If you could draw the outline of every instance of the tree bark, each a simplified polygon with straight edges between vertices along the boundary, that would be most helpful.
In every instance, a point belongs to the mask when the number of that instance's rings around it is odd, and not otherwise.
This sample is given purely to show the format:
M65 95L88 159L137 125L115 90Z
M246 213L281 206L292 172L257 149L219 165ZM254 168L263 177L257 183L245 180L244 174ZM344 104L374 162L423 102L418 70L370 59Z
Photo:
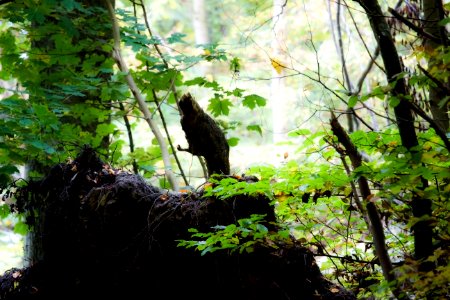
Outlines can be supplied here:
M111 53L103 50L99 45L100 41L104 40L104 36L112 36L112 32L104 26L104 31L94 32L88 28L76 27L78 35L68 35L74 45L88 41L95 41L90 44L97 46L93 49L84 49L75 53L75 56L80 59L80 65L74 68L72 65L67 66L62 63L49 64L40 83L40 88L44 89L53 90L60 85L68 84L68 78L58 75L60 73L65 74L60 69L70 69L77 76L84 76L82 68L83 62L91 56L96 56L100 58L94 66L98 68L103 64L111 57ZM61 18L75 18L81 16L82 12L78 11L75 17L72 12L63 15L55 9L61 3L56 3L51 8L55 12L45 15L45 22L40 24L35 23L31 25L31 30L29 35L34 52L44 56L51 56L55 49L55 42L51 39L41 39L41 27L45 28L49 23L57 25ZM40 236L41 232L38 230L35 232L30 232L25 239L25 263L28 264L41 260L44 254L41 251L42 236ZM79 104L83 104L87 107L109 109L104 107L110 104L102 101L99 90L92 91L87 90L83 92L86 96L71 96L64 99L64 105L75 106ZM66 123L73 124L81 127L83 131L87 132L94 136L98 125L111 122L109 118L105 121L94 120L90 122L84 122L79 118L67 114L61 118L61 123ZM86 17L95 18L101 24L108 16L104 6L99 5L97 1L88 0L84 0L80 2L90 8L98 6L100 12L96 16L83 16ZM50 171L50 166L46 166L40 161L32 160L26 167L27 172L26 178L29 172L34 171L44 173ZM106 158L110 141L109 135L102 137L100 144L96 149L103 149ZM105 83L109 78L98 72L97 77ZM45 222L45 216L41 216L36 222ZM38 54L38 58L37 65L42 63ZM40 99L30 99L39 103ZM35 226L39 228L41 224ZM90 105L87 100L91 101Z
M429 70L433 68L433 65L443 65L434 58L439 46L448 45L448 36L447 38L445 27L439 25L439 22L443 20L444 16L442 2L441 0L422 0L423 24L424 32L436 38L441 42L436 42L436 40L424 37L424 42L425 50L429 53L430 57L428 61ZM450 86L448 82L441 82L446 87L436 86L429 86L429 97L431 113L435 122L446 132L448 131L450 122L448 112L448 106L449 100L446 100L445 103L441 103L448 95L448 90Z

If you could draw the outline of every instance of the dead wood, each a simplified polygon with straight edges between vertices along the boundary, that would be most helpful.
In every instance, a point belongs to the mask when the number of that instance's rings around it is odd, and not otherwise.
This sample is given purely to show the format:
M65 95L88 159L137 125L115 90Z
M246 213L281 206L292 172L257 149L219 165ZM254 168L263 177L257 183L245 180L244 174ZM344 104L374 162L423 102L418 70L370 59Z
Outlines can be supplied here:
M188 92L180 98L179 105L182 116L180 122L189 145L185 150L178 145L178 150L182 151L186 151L194 155L201 156L205 158L209 177L213 174L223 174L230 175L229 150L229 145L225 135L215 120L206 113Z
M177 247L177 239L190 239L189 227L206 232L216 225L227 225L254 214L266 214L266 227L272 231L276 230L274 210L268 199L263 196L255 197L242 196L224 200L203 196L202 192L190 193L174 193L148 185L141 177L112 169L99 160L92 149L86 148L72 163L56 165L45 179L30 184L18 192L14 210L29 213L28 221L34 231L34 247L41 247L28 268L10 270L0 277L0 299L89 299L100 298L147 299L152 298L183 299L356 299L350 292L324 278L315 262L313 254L294 240L277 243L277 247L259 244L253 253L231 253L219 251L201 256L198 251Z

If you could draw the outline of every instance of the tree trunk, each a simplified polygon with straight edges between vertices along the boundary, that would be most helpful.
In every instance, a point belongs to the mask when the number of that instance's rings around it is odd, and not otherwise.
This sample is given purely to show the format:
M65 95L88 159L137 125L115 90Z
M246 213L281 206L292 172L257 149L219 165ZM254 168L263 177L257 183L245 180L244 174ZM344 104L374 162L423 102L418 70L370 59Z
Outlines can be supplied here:
M106 37L112 37L112 31L103 26L104 31L94 31L88 26L80 25L74 29L78 32L68 36L74 46L83 43L90 41L90 45L96 48L84 49L74 54L80 61L79 65L75 67L72 65L67 66L62 63L57 63L49 66L47 70L47 74L42 77L45 79L40 82L40 88L51 90L60 85L66 84L68 79L59 75L52 76L52 73L58 74L63 69L68 69L74 74L84 79L89 79L82 73L87 71L82 69L83 63L91 57L97 57L97 61L92 67L94 72L102 67L106 67L105 63L110 58L111 54L101 48L103 42L111 39ZM33 31L30 32L31 42L35 51L44 57L47 55L52 55L56 48L55 41L48 39L41 39L41 30L50 24L58 25L61 18L65 18L74 19L81 16L81 12L77 11L78 15L74 15L73 11L66 14L62 14L56 10L56 5L62 5L55 2L54 13L46 15L45 22L39 24L35 23L32 27ZM42 249L43 238L42 233L42 227L46 221L46 214L41 214L36 218L35 231L30 231L25 238L25 263L30 264L42 260L45 254ZM82 91L85 96L71 96L64 100L64 104L70 108L82 104L86 106L86 111L90 108L95 109L109 110L110 102L105 103L100 97L101 93L99 89L93 90L87 89L86 91ZM61 118L61 122L75 125L81 127L83 131L95 136L97 128L100 124L110 123L110 118L100 121L97 118L90 122L86 122L70 114L67 114ZM98 24L108 24L104 22L109 19L107 11L104 6L95 1L89 0L83 0L80 4L90 7L98 8L97 15L86 15L84 17L98 20ZM27 172L37 171L42 173L50 171L50 166L45 166L39 161L33 160L27 165ZM100 138L101 142L97 145L97 149L102 149L105 156L107 158L110 139L108 134ZM101 74L98 72L96 76L101 81L105 82L109 80L109 75ZM112 67L112 59L109 67Z
M367 213L367 218L370 222L368 225L372 236L376 255L379 259L383 274L385 278L389 283L396 279L392 271L392 264L388 253L383 229L383 225L376 205L372 202L370 200L372 193L369 186L367 178L363 176L359 176L358 183L361 196L364 202ZM362 158L361 154L341 125L335 116L333 115L330 123L333 134L338 138L339 143L341 143L345 149L345 153L350 159L354 170L362 166ZM361 214L365 215L365 211L361 211Z
M433 65L443 65L434 58L439 46L447 45L448 39L446 35L446 31L444 26L439 25L439 22L443 20L444 16L443 12L443 8L441 0L422 0L423 24L424 33L425 32L435 37L441 41L441 43L437 43L431 39L425 37L424 40L425 51L429 52L430 58L428 62L429 70L433 68ZM436 86L429 86L429 94L430 108L434 121L447 133L449 126L448 104L450 100L444 98L448 96L448 90L450 86L448 82L441 82L444 87ZM440 101L446 101L443 103Z
M395 116L402 143L411 153L413 162L420 163L420 151L413 148L419 145L417 136L414 126L414 119L408 103L404 96L408 94L407 87L404 79L395 77L404 71L389 28L381 8L376 0L359 0L359 2L366 12L376 39L378 43L385 68L388 82L393 85L392 96L397 98L401 101L394 109ZM415 224L413 228L414 232L415 258L419 260L427 257L433 252L432 235L432 227L425 221L420 221ZM412 201L412 208L414 217L419 218L426 216L431 216L431 201L428 199L424 199L415 194ZM427 182L422 180L422 189L426 188Z

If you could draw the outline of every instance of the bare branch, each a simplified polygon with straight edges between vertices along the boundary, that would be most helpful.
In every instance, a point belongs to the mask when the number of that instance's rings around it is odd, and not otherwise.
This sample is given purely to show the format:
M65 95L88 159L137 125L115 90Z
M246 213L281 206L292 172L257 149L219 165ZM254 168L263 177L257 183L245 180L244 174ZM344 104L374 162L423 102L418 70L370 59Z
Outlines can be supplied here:
M164 130L173 154L181 174L186 186L190 185L185 175L180 162L180 161L177 154L176 156L175 146L174 148L173 143L168 130L164 115L161 109L158 99L157 95L154 89L151 89L154 100L156 102L158 111L163 125Z
M426 32L421 28L415 25L407 19L401 15L395 10L392 8L388 8L389 12L397 19L403 23L416 33L423 37L425 37L439 44L442 42L439 38L432 35Z
M149 24L146 8L142 0L140 0L138 4L136 1L132 1L134 7L137 5L141 7L143 13L144 21L149 35L152 39L154 37L153 33ZM168 70L169 68L169 64L167 60L165 58L158 44L154 43L153 46L156 51L160 57L164 65ZM175 99L178 109L179 109L178 105L179 99L177 91L174 85L171 85L170 87Z
M373 65L376 64L376 59L379 55L380 53L380 49L378 45L373 55L371 55L371 59L366 67L366 68L361 75L360 79L358 81L356 91L353 92L356 94L357 94L361 91L363 83L365 79L369 73L372 68Z
M114 10L109 0L105 0L112 21L114 41L113 56L120 70L126 74L125 78L132 93L139 105L139 107L143 115L159 144L165 168L165 173L174 191L178 191L178 183L173 173L168 150L165 140L156 124L151 117L151 113L143 96L130 73L128 68L121 54L120 43L120 29L116 19Z
M438 123L434 121L431 117L427 115L425 111L416 104L410 101L404 101L407 102L411 110L428 122L431 127L435 130L436 134L440 137L448 151L450 151L450 143L449 139L448 139L445 131L442 127L438 125Z
M450 94L450 90L449 88L445 86L445 84L441 82L441 81L436 78L425 69L419 64L417 65L420 70L441 89L447 93L448 94Z
M349 9L348 11L349 15L351 18L354 25L354 27L359 36L362 43L372 61L379 69L383 71L383 73L386 73L385 69L380 65L376 62L376 60L377 56L371 54L371 52L368 47L365 41L365 39L362 35L360 31L356 21L354 18L352 11ZM343 0L344 4L348 7L349 7L345 1L346 0Z

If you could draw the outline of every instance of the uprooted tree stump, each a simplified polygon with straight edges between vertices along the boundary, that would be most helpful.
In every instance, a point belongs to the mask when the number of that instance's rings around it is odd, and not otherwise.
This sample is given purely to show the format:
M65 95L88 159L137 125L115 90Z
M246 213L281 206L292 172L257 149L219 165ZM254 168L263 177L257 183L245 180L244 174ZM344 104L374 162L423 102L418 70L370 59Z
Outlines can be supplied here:
M27 268L8 270L0 279L0 299L96 299L120 298L127 299L236 299L355 299L352 293L324 278L315 262L312 253L296 242L282 243L277 248L258 245L252 253L242 253L219 251L201 256L198 251L177 246L177 240L190 238L189 228L195 228L206 233L215 225L227 225L254 214L265 214L268 228L274 230L275 213L267 198L241 196L225 200L202 196L202 192L184 193L174 193L148 185L141 177L112 169L103 164L92 149L86 148L72 163L56 165L42 181L31 182L17 193L18 200L14 209L31 213L28 221L33 228L34 260Z

